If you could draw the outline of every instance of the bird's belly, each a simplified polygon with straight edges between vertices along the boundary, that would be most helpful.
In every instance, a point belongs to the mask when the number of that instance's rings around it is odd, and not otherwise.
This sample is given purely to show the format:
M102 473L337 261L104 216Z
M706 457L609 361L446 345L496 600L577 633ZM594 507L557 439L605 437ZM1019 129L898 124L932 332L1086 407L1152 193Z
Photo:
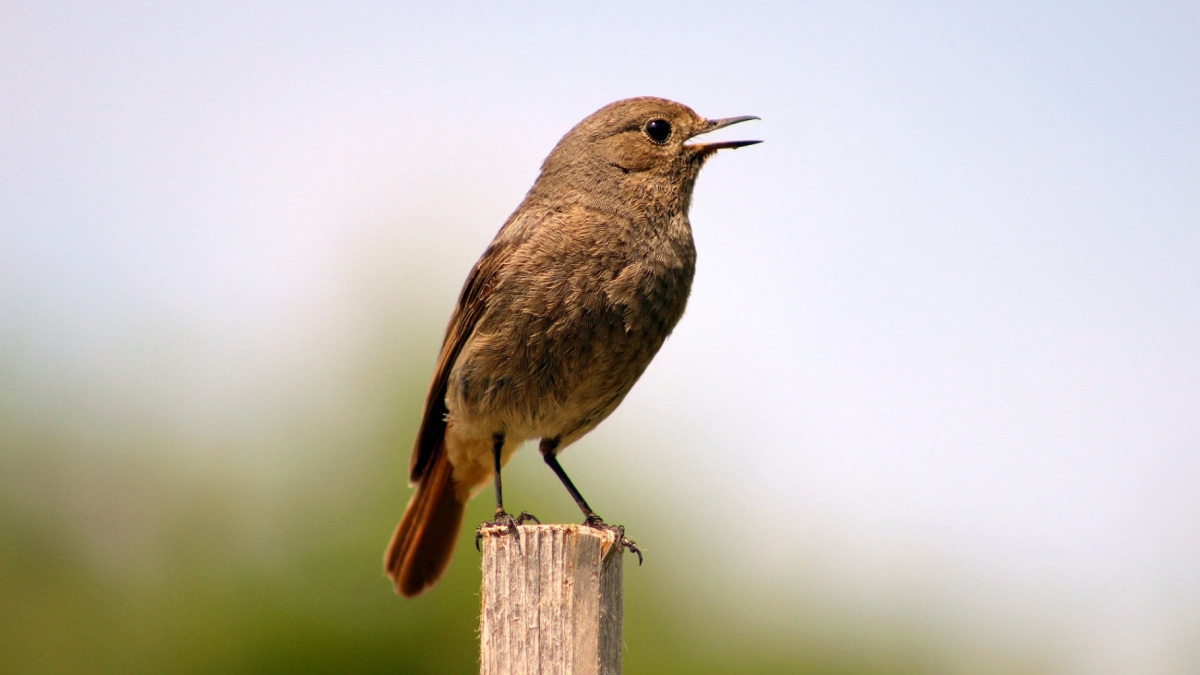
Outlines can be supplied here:
M670 327L660 321L656 327L631 330L619 312L608 312L571 325L558 321L531 331L518 331L512 335L488 335L459 358L448 382L447 404L451 425L473 429L476 434L491 436L501 433L510 438L561 438L563 446L583 435L611 413L629 391L662 344Z

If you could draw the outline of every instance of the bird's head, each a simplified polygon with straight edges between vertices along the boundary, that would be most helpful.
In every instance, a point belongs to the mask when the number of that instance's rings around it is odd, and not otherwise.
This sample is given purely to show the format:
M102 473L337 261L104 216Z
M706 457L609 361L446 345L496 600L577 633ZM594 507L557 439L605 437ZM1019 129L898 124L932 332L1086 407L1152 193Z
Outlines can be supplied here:
M544 162L541 179L556 183L567 183L574 187L596 187L608 183L625 182L625 178L640 179L656 183L663 179L688 195L697 174L706 159L721 149L737 148L761 142L755 140L690 143L694 137L744 121L759 119L753 115L715 119L704 118L685 105L657 97L640 97L618 101L602 108L584 119L565 135Z

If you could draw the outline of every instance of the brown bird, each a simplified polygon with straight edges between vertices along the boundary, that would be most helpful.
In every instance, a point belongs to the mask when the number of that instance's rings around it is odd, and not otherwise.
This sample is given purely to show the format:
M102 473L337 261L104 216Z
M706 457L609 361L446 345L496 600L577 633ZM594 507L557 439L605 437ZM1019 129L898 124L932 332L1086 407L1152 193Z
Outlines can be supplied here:
M619 101L599 109L568 132L544 161L538 179L469 274L447 328L411 458L410 479L417 486L385 554L385 568L400 595L412 597L431 587L445 571L454 549L467 500L493 479L496 498L496 522L513 526L515 521L503 508L500 469L527 439L539 438L542 457L567 488L591 526L609 528L588 505L559 464L557 454L603 421L623 400L679 320L685 307L694 274L695 252L688 214L693 187L702 164L719 149L743 147L759 140L687 144L692 137L757 117L747 116L708 120L679 103L647 96Z

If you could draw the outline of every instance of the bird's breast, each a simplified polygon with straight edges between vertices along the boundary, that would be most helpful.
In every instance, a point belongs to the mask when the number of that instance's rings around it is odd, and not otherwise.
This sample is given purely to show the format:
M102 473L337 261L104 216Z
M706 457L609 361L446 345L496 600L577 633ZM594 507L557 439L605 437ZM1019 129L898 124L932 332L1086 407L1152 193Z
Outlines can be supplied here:
M561 236L552 241L557 251L545 246L513 268L490 300L489 309L464 347L449 377L447 403L452 418L500 433L530 437L580 436L608 415L633 386L683 314L694 274L695 252L686 217L675 223L662 223L652 232L623 231L590 233L591 241Z

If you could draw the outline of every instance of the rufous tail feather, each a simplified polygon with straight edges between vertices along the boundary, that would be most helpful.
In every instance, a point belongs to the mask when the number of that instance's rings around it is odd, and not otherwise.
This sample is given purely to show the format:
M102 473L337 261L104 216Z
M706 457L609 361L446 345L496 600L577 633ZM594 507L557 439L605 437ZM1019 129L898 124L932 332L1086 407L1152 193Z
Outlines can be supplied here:
M465 502L457 496L451 466L443 453L439 453L424 472L385 553L385 569L393 581L397 592L406 597L413 597L432 587L444 573L452 556L463 519Z

